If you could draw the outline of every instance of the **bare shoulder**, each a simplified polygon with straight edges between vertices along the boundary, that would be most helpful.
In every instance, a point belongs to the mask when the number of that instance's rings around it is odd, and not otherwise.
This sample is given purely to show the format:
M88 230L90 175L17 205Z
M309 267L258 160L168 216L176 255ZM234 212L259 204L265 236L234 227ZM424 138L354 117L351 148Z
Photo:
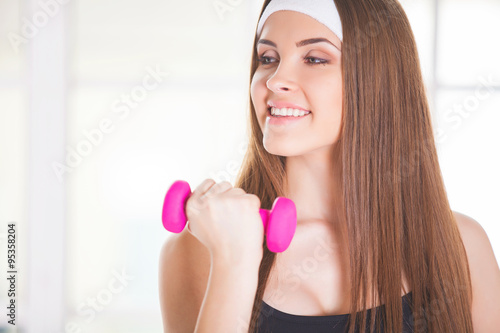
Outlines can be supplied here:
M488 237L485 231L479 223L471 217L457 212L453 212L466 250L469 263L473 293L472 311L474 330L476 332L492 332L500 327L500 294L500 270Z
M161 249L159 261L159 274L158 278L159 286L159 294L164 332L173 332L177 333L190 332L194 331L197 319L205 293L210 270L210 259L209 254L205 247L191 234L186 230L178 234L173 234L165 242Z

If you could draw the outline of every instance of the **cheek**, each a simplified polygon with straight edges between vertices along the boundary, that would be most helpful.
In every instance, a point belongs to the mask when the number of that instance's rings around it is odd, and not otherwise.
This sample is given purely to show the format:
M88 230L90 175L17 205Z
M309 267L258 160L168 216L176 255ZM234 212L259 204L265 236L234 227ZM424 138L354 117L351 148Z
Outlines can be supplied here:
M311 98L314 102L315 106L319 107L321 110L326 109L336 113L340 113L342 109L342 101L343 97L342 86L341 82L336 80L326 80L321 82L317 82L313 85L316 89L309 89L315 96Z
M333 108L335 111L340 113L342 109L343 89L342 84L342 80L340 75L336 75L334 80L330 80L324 85L328 91L325 91L325 96L328 96L328 104L333 106Z
M265 100L267 92L266 82L264 78L256 72L252 79L250 89L250 93L252 102L254 107L257 114L261 116L265 114L267 110L266 109L266 100Z
M336 126L334 127L340 126L340 124L342 120L342 92L341 90L339 91L335 91L329 96L328 101L325 101L325 105L329 105L328 123L332 126Z
M317 124L322 129L317 129L323 132L323 128L327 133L332 133L333 128L337 133L337 129L341 126L342 118L342 100L343 96L342 91L342 86L340 78L328 79L316 84L316 87L321 87L321 89L315 89L314 94L311 98L314 102L314 106L318 107L318 112L316 115L315 127Z
M266 109L262 109L266 107L265 95L266 91L265 90L265 85L262 84L262 80L256 73L253 77L251 82L250 89L250 95L252 104L254 108L258 123L262 132L263 128L267 114L265 114Z
M256 84L255 75L252 79L250 89L250 94L253 105L255 106L256 100L257 99Z

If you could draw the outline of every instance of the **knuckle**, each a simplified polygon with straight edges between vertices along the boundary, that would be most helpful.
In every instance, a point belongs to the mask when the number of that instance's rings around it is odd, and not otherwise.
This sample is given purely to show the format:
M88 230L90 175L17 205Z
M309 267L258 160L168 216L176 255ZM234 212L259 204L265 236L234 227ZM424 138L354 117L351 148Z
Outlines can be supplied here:
M198 185L197 190L199 191L203 190L203 188L207 187L209 183L214 183L214 180L210 178L207 178L204 180Z
M225 181L222 181L218 184L221 186L228 186L232 187L232 185L229 181L223 180Z
M205 196L203 199L203 203L204 207L210 208L208 207L213 206L216 201L217 197L213 196Z
M196 195L203 192L204 188L207 188L209 183L211 182L214 183L214 180L210 178L207 178L201 182L196 188L193 192Z
M234 188L233 191L234 192L238 194L246 194L246 192L241 188Z
M248 196L248 200L252 207L260 207L260 199L257 195L253 194L247 194Z
M223 183L219 182L220 183L215 183L212 188L218 190L222 188L223 188L224 184L223 186Z
M220 183L214 183L211 188L206 192L208 193L214 193L220 191L223 187L224 186L222 182L218 182Z
M201 210L206 209L209 204L209 199L211 198L206 196L200 195L194 195L196 196L191 196L188 200L186 204L186 210L195 211L199 212Z

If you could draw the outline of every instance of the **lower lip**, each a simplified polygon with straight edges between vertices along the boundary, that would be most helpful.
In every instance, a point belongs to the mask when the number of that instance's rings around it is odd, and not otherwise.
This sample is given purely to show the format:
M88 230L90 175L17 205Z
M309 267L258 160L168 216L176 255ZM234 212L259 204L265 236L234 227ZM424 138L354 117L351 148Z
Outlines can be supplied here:
M270 110L267 111L266 123L270 125L278 125L276 126L283 125L287 125L299 122L301 120L308 118L311 114L310 112L309 114L302 116L298 117L290 116L286 116L278 117L272 116Z

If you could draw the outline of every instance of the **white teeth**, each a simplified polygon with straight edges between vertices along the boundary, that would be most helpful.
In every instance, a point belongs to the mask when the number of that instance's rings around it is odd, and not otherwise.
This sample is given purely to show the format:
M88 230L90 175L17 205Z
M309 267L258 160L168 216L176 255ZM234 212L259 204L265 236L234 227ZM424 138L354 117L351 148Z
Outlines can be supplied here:
M310 113L310 111L306 111L297 109L289 108L282 108L280 109L272 107L271 110L271 114L274 115L288 116L299 117L306 115Z

